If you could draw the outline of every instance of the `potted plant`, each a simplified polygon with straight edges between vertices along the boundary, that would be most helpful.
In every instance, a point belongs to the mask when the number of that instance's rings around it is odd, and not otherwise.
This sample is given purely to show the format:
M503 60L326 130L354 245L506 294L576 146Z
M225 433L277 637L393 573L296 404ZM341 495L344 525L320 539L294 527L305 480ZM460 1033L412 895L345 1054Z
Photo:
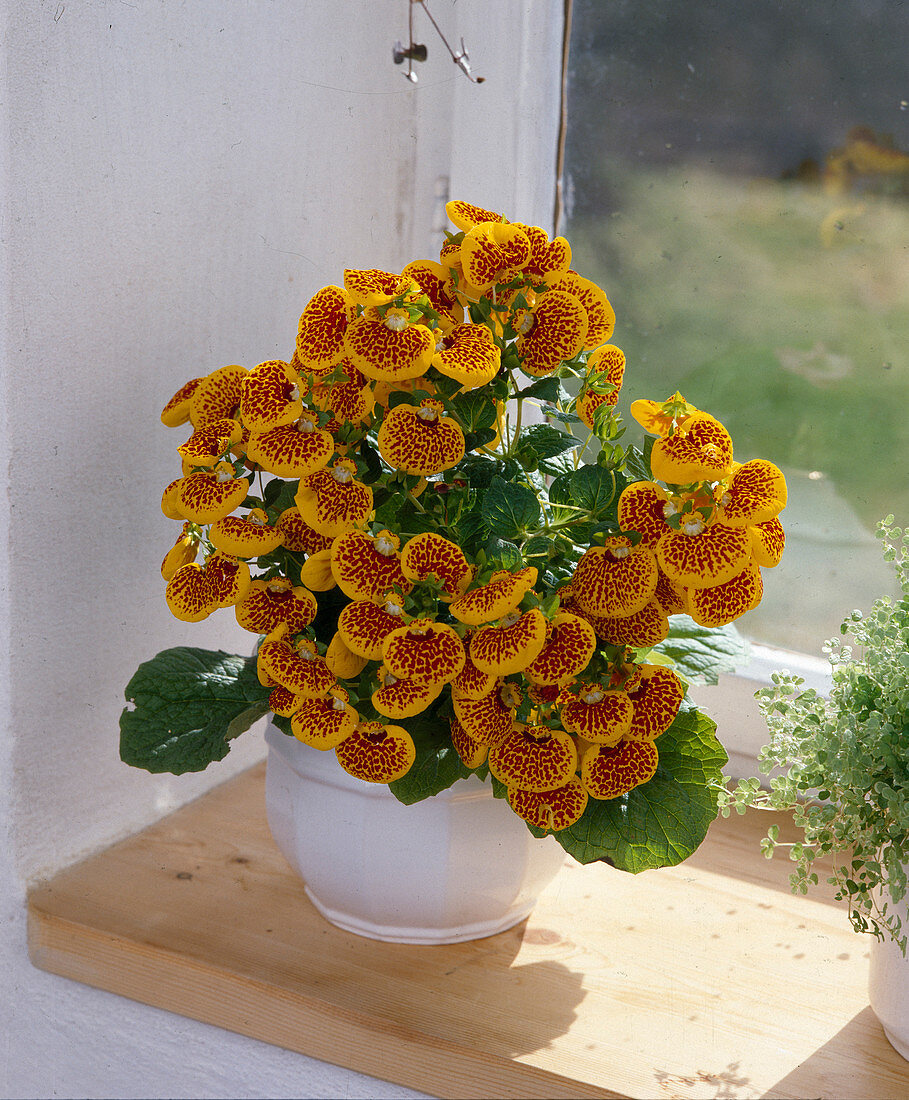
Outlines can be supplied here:
M569 855L584 863L603 860L631 872L678 863L695 850L716 815L725 755L711 722L686 696L686 674L713 673L739 644L729 624L761 600L761 568L776 565L782 552L786 481L770 461L736 462L726 428L680 396L633 402L631 413L650 435L641 446L627 445L615 407L626 358L611 340L616 317L605 292L573 270L567 240L458 200L447 205L453 225L436 260L416 260L401 271L347 270L342 285L321 288L303 309L292 356L247 368L231 364L185 384L164 407L162 422L191 432L178 449L182 474L163 490L163 513L182 526L162 565L166 600L178 619L194 623L225 607L259 640L254 658L178 646L144 663L129 684L120 732L123 761L153 771L195 771L226 755L232 738L270 713L267 803L272 831L326 916L360 932L405 939L485 934L525 915L543 881ZM426 900L422 933L406 910L403 865L424 895L432 867L467 866L459 884ZM509 882L497 917L439 915L448 903L503 893L487 883L526 866L530 881ZM466 839L459 856L432 847L424 814L449 799L446 829ZM378 878L396 904L379 919L344 914ZM519 837L517 855L487 849L489 805ZM311 853L320 846L346 900L331 900ZM358 808L339 809L344 784ZM396 856L398 867L385 870L379 855Z
M760 766L765 776L773 773L765 790L757 778L742 780L730 791L722 812L758 807L790 813L801 834L799 841L783 845L775 824L761 843L767 857L786 847L796 867L791 877L792 890L803 894L820 881L814 862L822 856L832 860L832 873L826 880L838 900L846 900L854 930L873 935L870 983L871 1003L894 1048L909 1059L909 961L905 959L909 924L906 895L909 854L909 550L909 534L894 526L890 515L877 526L886 559L893 564L903 595L898 599L883 597L875 601L868 615L853 610L840 627L853 644L832 640L825 647L833 670L830 697L801 688L803 680L785 673L773 675L773 685L756 693L771 736L761 753Z

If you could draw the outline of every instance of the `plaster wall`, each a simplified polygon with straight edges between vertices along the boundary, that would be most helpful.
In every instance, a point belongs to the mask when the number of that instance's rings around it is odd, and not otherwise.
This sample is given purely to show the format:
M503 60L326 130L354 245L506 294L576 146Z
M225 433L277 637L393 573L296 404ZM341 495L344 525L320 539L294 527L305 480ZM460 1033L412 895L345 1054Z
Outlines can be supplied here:
M71 983L32 969L26 956L24 906L27 884L149 823L261 757L261 732L243 735L224 762L202 776L154 777L124 767L117 758L117 724L124 686L138 663L171 644L243 650L251 641L224 611L202 624L179 624L166 609L158 569L177 527L158 510L161 489L179 473L174 449L184 436L155 424L162 404L184 381L222 365L290 357L299 313L316 288L341 279L343 267L397 267L436 248L448 179L451 193L545 226L551 216L562 6L551 0L503 0L492 9L478 0L435 0L433 12L454 43L463 34L484 86L471 85L452 65L425 19L417 27L431 54L415 87L391 64L391 44L407 34L407 5L390 0L336 0L330 5L289 0L35 0L2 4L3 62L0 131L4 276L0 312L0 459L8 483L0 563L0 628L4 657L0 686L0 1035L0 1094L7 1096L413 1096L417 1094ZM536 90L531 100L517 94L528 79Z

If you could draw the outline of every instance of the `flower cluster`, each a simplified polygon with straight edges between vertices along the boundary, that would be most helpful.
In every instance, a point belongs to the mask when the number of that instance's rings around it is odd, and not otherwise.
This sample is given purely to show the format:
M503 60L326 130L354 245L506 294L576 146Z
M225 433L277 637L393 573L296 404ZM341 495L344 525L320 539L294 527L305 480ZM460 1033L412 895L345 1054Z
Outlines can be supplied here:
M611 342L616 317L604 291L572 270L568 241L465 202L450 202L452 224L437 260L415 260L401 271L347 270L342 285L321 288L303 309L292 356L252 367L227 366L185 384L161 413L166 426L191 425L181 456L182 474L163 491L162 510L182 527L162 566L168 606L182 621L201 621L218 608L233 607L239 626L261 637L255 667L276 722L306 744L335 752L341 767L365 781L395 784L426 758L455 760L448 779L488 769L515 812L537 829L560 833L589 813L590 804L610 802L650 782L661 764L656 742L688 708L684 682L652 648L668 638L671 616L686 615L706 629L730 623L760 602L761 568L777 564L784 544L778 515L787 500L783 474L768 461L734 462L730 436L718 421L675 395L663 402L636 401L631 414L657 440L639 450L618 442L625 430L615 410L626 356Z

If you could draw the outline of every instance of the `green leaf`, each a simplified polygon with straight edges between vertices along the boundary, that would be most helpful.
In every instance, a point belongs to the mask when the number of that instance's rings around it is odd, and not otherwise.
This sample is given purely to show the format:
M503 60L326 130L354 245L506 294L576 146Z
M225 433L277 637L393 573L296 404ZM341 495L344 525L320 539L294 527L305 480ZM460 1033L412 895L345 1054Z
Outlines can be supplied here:
M496 423L498 412L495 402L483 392L474 390L458 396L451 403L462 423L471 432L475 432L492 427Z
M653 477L650 461L650 457L655 441L654 437L647 437L644 441L642 450L634 446L629 446L626 451L624 467L627 474L631 480L652 481Z
M672 726L658 740L659 764L656 774L649 782L616 799L604 800L590 799L584 814L575 825L554 834L569 854L583 864L601 860L632 873L678 864L688 858L700 844L718 811L718 792L727 755L715 737L715 723L692 707L680 712Z
M514 483L509 483L497 476L492 479L484 497L481 509L482 518L492 533L501 538L510 539L522 537L526 530L536 525L540 518L541 510L536 494L526 486Z
M229 752L229 741L270 711L267 701L270 690L259 683L255 658L246 658L221 652L178 646L164 651L140 666L127 685L125 696L135 709L125 708L120 717L120 755L124 763L153 772L170 772L174 774L203 770L212 762L222 759Z
M530 445L541 459L551 458L573 449L579 445L579 441L572 435L564 432L550 425L541 424L532 426L521 433L521 446Z
M577 470L562 475L555 480L550 488L549 496L552 503L570 503L589 512L591 517L604 520L614 512L620 490L625 484L620 482L615 472L593 464L581 465Z
M473 773L465 766L451 742L448 732L447 721L440 715L434 714L430 717L418 716L414 718L396 720L396 724L404 726L412 736L416 749L416 759L410 770L403 777L388 784L390 790L400 802L410 805L437 794L453 785L458 779L465 778Z
M733 625L714 628L703 628L686 615L674 615L670 620L670 636L653 648L657 651L672 658L679 672L693 683L716 684L721 673L733 672L747 662L749 654L748 644Z
M522 390L518 391L515 396L522 398L534 398L540 401L555 403L560 399L562 387L560 381L557 377L551 376L536 381Z
M518 547L512 542L492 536L488 539L483 548L486 554L487 561L491 563L498 563L499 567L513 571L523 567L524 561L522 554Z

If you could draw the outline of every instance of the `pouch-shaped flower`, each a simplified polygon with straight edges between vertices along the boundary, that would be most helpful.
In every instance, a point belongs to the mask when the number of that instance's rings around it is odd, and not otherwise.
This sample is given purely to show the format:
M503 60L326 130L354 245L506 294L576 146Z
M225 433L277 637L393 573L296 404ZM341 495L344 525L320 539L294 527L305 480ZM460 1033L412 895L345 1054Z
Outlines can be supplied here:
M353 462L343 459L338 461L331 467L324 467L302 478L294 501L304 521L317 532L333 537L361 527L365 524L373 507L373 495L371 489L356 479L356 467Z
M444 684L454 679L464 666L466 655L460 638L451 627L425 618L416 620L391 632L384 642L382 654L385 663L392 674L401 679L410 679L423 684Z
M565 784L553 790L542 792L527 791L509 787L507 797L512 810L531 825L547 831L556 832L575 824L583 815L588 803L588 792L577 776L573 774Z
M331 568L338 586L351 600L370 600L384 597L388 593L399 592L403 595L411 591L413 585L402 569L399 549L401 540L392 532L384 530L374 536L355 529L334 538L330 552Z
M628 615L643 608L653 596L658 578L658 569L652 551L642 543L634 547L626 536L614 536L606 539L602 546L592 546L583 554L577 565L571 582L573 596L582 610L594 615Z
M575 773L578 761L576 745L572 737L564 731L541 726L520 726L490 749L487 763L493 775L508 787L527 791L544 792L566 785Z
M345 332L355 310L354 302L346 290L331 284L319 290L307 304L299 320L295 357L304 370L311 373L327 371L343 358Z
M653 778L658 765L658 751L652 742L623 740L612 746L595 744L588 747L581 757L580 777L585 788L592 797L603 800L616 798Z
M400 726L375 722L365 722L358 725L353 732L335 750L339 764L348 773L367 782L390 783L406 774L414 763L416 752L413 741L407 730Z
M251 433L262 433L279 426L293 423L299 418L303 410L299 375L290 365L281 360L269 360L259 364L241 379L240 392L240 412L244 424Z
M396 469L410 474L427 475L439 473L454 466L465 456L465 441L463 433L454 420L444 415L444 404L430 397L422 401L419 407L405 403L397 405L386 413L377 436L379 450L386 463Z

